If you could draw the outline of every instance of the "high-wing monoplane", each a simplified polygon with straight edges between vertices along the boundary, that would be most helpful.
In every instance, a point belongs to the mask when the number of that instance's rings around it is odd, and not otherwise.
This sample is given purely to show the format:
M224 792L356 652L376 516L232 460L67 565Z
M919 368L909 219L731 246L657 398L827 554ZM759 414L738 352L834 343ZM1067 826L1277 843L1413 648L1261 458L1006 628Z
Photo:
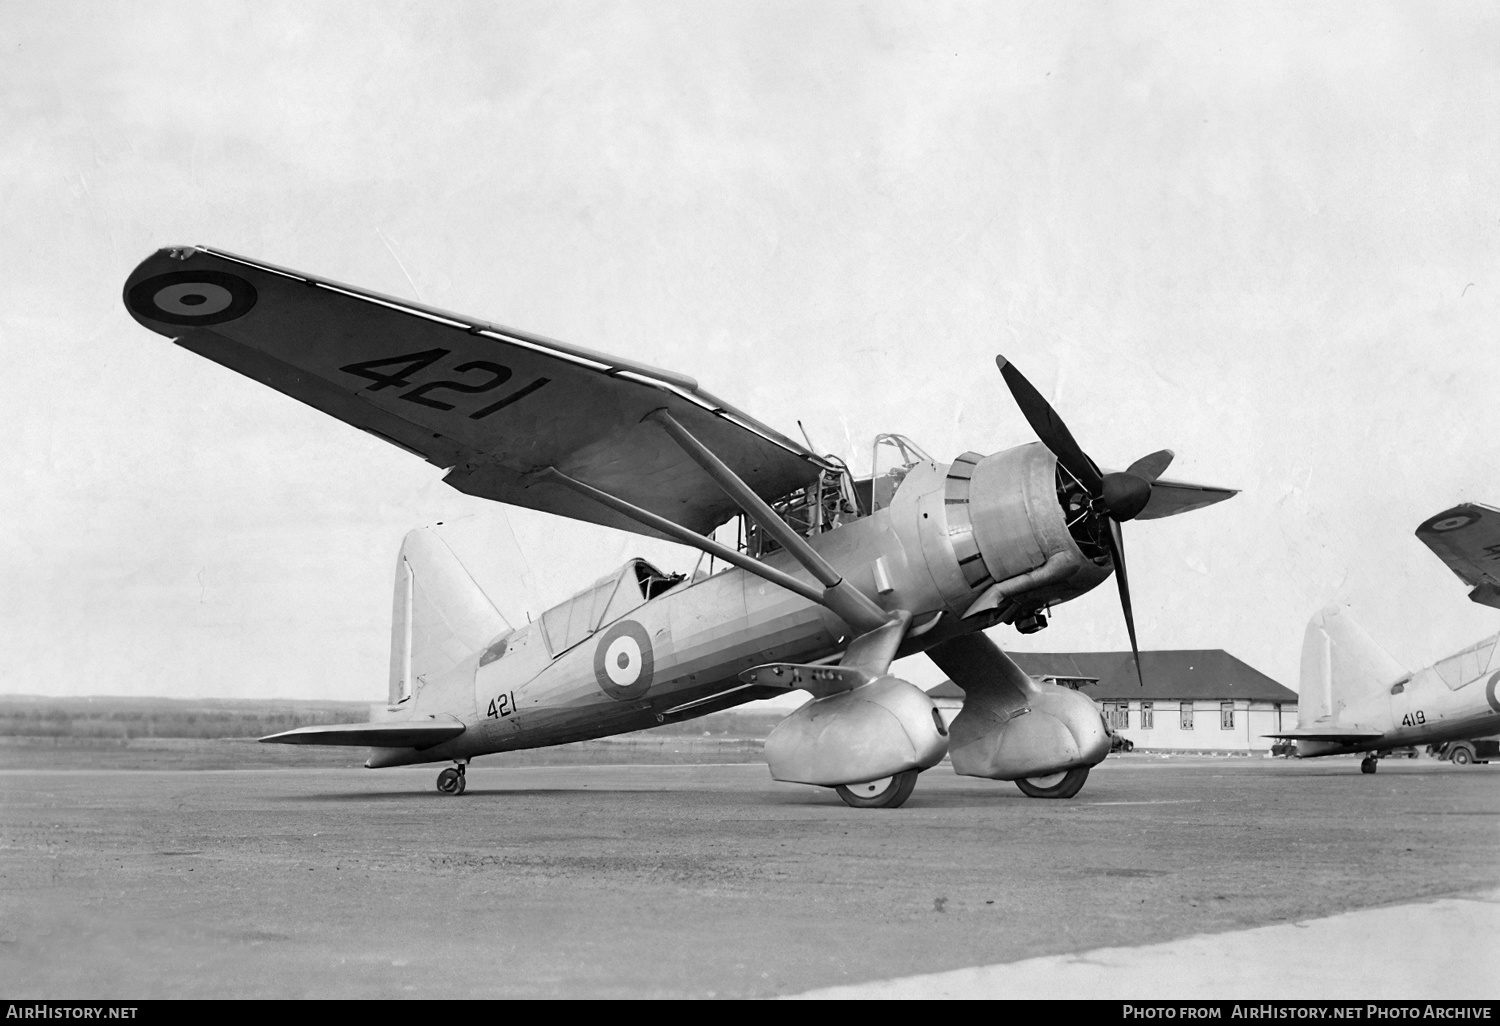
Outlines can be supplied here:
M897 807L910 795L918 774L950 753L956 773L1015 782L1028 796L1071 797L1111 747L1100 713L1083 694L1032 680L982 631L1002 622L1027 633L1045 626L1049 607L1083 594L1115 573L1133 648L1135 639L1120 523L1177 514L1231 497L1232 490L1164 480L1171 452L1152 453L1119 472L1103 472L1082 450L1054 410L1012 364L996 359L1004 380L1041 442L939 463L900 435L877 439L890 468L863 480L700 389L693 378L204 247L163 249L142 262L125 283L124 304L140 323L191 350L414 453L446 470L445 482L468 494L693 546L728 565L714 574L669 575L636 558L522 627L507 624L440 539L420 529L406 536L397 564L388 706L374 722L304 728L262 739L269 742L369 746L371 767L452 761L437 778L440 792L462 793L468 760L485 754L564 743L656 726L799 689L814 697L775 726L764 747L773 778L833 787L854 807ZM964 709L949 726L922 689L889 673L893 659L922 651L967 692ZM720 544L712 534L740 517L739 544Z
M1345 609L1332 605L1311 618L1302 649L1298 726L1289 734L1268 735L1295 741L1298 758L1361 752L1368 753L1361 763L1362 772L1375 773L1380 758L1396 748L1482 737L1500 731L1500 701L1495 690L1500 678L1500 660L1495 652L1500 635L1490 637L1413 674L1381 648ZM1500 609L1500 510L1468 502L1439 513L1420 524L1415 533L1469 587L1471 601Z

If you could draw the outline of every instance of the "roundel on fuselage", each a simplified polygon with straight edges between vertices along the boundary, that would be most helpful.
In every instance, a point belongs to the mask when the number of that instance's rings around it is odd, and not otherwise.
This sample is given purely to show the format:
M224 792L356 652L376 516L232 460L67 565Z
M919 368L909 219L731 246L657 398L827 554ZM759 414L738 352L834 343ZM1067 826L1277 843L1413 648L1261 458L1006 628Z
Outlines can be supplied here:
M638 699L644 696L653 682L654 662L649 635L640 624L630 620L622 620L601 633L596 643L593 662L596 679L601 689L612 698L622 701Z
M1489 677L1486 686L1485 693L1487 701L1493 711L1500 713L1500 697L1497 697L1497 682L1500 682L1500 670Z

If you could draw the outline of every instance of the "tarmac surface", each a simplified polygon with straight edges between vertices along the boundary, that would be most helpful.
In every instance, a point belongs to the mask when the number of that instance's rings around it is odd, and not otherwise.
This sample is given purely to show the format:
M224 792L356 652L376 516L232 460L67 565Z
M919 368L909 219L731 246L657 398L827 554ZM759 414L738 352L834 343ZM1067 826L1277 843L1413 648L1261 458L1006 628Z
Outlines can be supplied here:
M437 767L375 771L323 768L210 771L0 769L0 993L17 998L303 997L768 997L1108 949L1145 949L1385 907L1385 917L1343 933L1343 958L1388 959L1399 991L1401 906L1467 896L1493 901L1500 863L1500 766L1458 768L1429 760L1383 762L1376 776L1360 775L1354 759L1110 757L1072 801L1027 800L1013 785L956 777L945 766L926 773L901 810L849 810L830 790L771 782L764 765L471 766L467 794L448 798L432 789ZM1221 998L1289 996L1267 941L1224 948L1242 979L1261 980L1263 991ZM1439 934L1458 950L1496 943L1487 919L1439 911ZM1194 961L1137 963L1143 990L1194 971ZM1077 958L1055 997L1081 996ZM987 997L1007 994L1004 975L992 977Z

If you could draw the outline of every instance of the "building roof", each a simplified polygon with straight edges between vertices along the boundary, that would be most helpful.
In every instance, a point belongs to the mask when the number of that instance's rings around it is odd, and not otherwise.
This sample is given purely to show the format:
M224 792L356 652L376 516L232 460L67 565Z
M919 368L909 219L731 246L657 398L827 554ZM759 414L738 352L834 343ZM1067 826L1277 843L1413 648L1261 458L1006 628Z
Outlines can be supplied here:
M1094 699L1199 700L1223 701L1232 699L1296 703L1296 693L1221 649L1204 650L1157 650L1140 652L1144 684L1138 683L1131 652L1055 653L1007 653L1029 676L1097 679L1097 683L1083 685L1082 691ZM961 698L964 692L950 680L928 691L935 698Z

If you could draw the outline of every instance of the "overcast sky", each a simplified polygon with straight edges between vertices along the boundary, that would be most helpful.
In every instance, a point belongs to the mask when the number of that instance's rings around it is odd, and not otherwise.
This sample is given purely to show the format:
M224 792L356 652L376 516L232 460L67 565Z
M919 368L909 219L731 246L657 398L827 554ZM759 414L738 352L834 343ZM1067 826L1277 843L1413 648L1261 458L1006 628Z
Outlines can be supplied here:
M119 298L128 272L161 245L204 243L677 370L771 425L866 465L875 432L905 432L941 460L1032 440L992 363L1001 351L1042 388L1098 463L1120 467L1159 447L1179 453L1169 476L1244 489L1213 509L1125 527L1142 646L1224 648L1294 688L1304 623L1326 602L1345 601L1397 658L1415 668L1496 630L1496 620L1412 534L1419 521L1461 500L1500 504L1500 247L1500 10L1489 4L529 3L33 3L0 1L0 301L3 567L0 692L371 699L385 694L393 561L405 530L435 521L512 618L561 599L635 553L687 570L696 552L470 499L440 484L440 469L176 347L132 321ZM992 632L1001 644L1025 651L1126 648L1113 582L1058 610L1045 633ZM902 669L923 685L942 678L919 656Z

